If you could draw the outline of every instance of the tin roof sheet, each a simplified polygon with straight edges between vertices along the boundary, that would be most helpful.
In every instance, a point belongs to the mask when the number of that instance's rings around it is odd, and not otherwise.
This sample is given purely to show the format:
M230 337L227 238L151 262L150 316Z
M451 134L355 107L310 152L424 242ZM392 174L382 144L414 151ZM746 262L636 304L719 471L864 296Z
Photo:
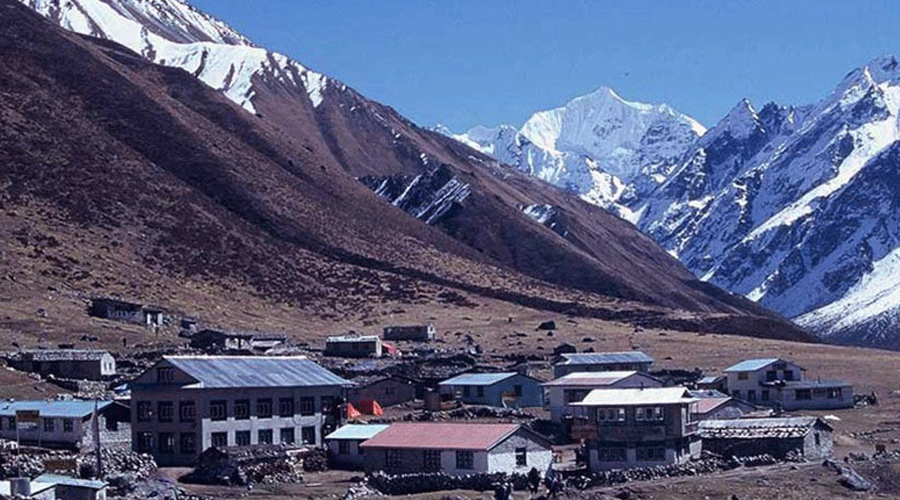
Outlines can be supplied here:
M489 450L519 429L520 424L494 423L442 423L424 422L422 423L394 423L387 429L379 433L372 438L360 444L360 447L434 449L471 450L476 451Z
M34 479L33 481L39 483L59 484L99 490L104 488L108 485L106 482L97 480L86 480L58 474L44 473Z
M38 400L36 401L5 401L0 404L0 416L10 417L14 417L17 411L38 411L42 417L75 418L82 418L91 414L94 409L94 401L78 400ZM97 405L99 411L114 403L111 401L99 401Z
M762 418L746 419L714 420L700 421L699 426L699 432L702 438L756 439L761 438L793 438L805 436L816 423L820 422L830 430L830 426L816 416L798 417Z
M723 370L726 372L733 372L756 371L764 368L771 364L772 364L781 360L778 358L762 358L758 359L752 359L744 360Z
M203 388L272 387L322 386L336 386L353 385L350 381L338 376L305 357L245 356L165 356L164 359L196 380Z
M356 424L348 424L339 428L325 437L326 440L365 440L369 439L391 426L384 424L370 424L366 425Z
M655 360L646 354L640 351L626 351L622 352L572 353L564 353L560 355L565 359L558 364L601 364L624 363L651 363Z
M66 349L38 349L34 350L25 350L21 351L22 355L31 359L41 361L66 361L70 360L83 361L91 361L100 360L105 355L109 355L108 351L102 350Z
M517 372L503 372L501 373L465 373L440 382L439 385L458 385L489 386L509 378L518 374Z
M543 384L545 386L607 386L639 373L635 371L604 371L602 372L574 372Z
M571 403L572 405L589 406L634 406L645 405L691 403L698 399L690 397L688 391L683 387L664 387L662 388L630 388L624 389L614 388L594 389L579 403Z

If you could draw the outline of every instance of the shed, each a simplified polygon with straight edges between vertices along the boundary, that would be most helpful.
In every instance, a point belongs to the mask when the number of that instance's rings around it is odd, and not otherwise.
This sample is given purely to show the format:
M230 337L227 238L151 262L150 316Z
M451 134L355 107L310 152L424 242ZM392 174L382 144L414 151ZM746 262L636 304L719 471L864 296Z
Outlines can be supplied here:
M341 427L326 436L325 440L329 454L329 462L337 468L344 468L354 470L364 470L364 459L363 450L358 446L363 442L374 437L380 432L387 429L390 425L368 424L349 424Z
M106 500L107 483L103 481L82 479L56 474L45 473L35 478L33 483L51 485L55 488L56 499L75 500Z
M435 335L435 328L431 323L424 325L394 326L384 327L382 336L384 340L422 341L430 341L434 339Z
M442 394L452 394L461 401L468 404L477 404L499 407L511 406L516 407L530 407L543 405L543 391L540 380L515 372L503 372L499 373L468 373L459 375L439 383L439 389Z
M700 422L699 430L704 450L727 456L751 456L766 453L783 460L789 453L797 453L808 460L819 460L833 456L833 427L819 417L805 416L807 417L791 417L723 420L708 420Z

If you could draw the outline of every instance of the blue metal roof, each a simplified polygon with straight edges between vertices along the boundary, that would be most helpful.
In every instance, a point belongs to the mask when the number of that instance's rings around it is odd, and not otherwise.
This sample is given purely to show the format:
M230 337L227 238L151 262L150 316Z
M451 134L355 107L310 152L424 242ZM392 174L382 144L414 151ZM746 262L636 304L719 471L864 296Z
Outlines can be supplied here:
M164 359L196 380L205 388L293 387L302 386L335 386L354 385L350 381L338 376L305 357L245 356L165 356Z
M69 486L73 486L98 490L105 488L108 484L106 482L97 480L86 480L58 474L45 473L35 478L33 482L44 483L59 484Z
M760 359L751 359L742 361L724 370L726 372L745 372L756 371L766 367L769 365L779 361L779 358L762 358Z
M375 424L362 425L358 424L349 424L341 427L325 437L326 440L368 440L389 427L389 425Z
M0 404L0 416L14 417L17 410L35 411L39 411L41 417L76 418L82 418L91 414L94 409L95 401L73 400L40 400L38 401L5 401ZM113 403L113 401L99 401L97 405L98 410L101 410Z
M625 363L651 363L655 360L646 354L640 351L625 351L623 352L571 353L560 354L565 359L558 364L602 364Z
M501 373L476 373L462 374L439 383L439 385L474 385L489 386L516 375L519 374L516 372L505 372Z

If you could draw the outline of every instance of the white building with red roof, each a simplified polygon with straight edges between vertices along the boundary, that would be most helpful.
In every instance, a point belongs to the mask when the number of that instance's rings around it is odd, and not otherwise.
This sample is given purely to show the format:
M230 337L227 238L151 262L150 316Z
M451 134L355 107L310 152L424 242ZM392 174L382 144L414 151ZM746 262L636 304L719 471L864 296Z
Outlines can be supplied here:
M422 422L418 423L395 423L359 445L365 456L366 472L381 470L389 473L442 472L453 475L480 473L527 473L534 467L543 475L549 470L552 462L552 452L550 443L546 438L519 424L499 423L444 423Z

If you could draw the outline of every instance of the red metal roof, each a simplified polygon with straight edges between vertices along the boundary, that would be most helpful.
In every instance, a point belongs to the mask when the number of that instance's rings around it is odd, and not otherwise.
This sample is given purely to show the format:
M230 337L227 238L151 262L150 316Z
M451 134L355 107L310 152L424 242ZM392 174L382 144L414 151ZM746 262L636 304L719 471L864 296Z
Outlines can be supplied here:
M488 450L519 429L520 424L486 423L475 424L463 423L426 423L394 423L387 429L360 444L360 447L394 448L439 449L470 450Z
M700 398L698 401L698 405L697 412L701 414L706 414L731 400L731 397L725 397L723 398Z

